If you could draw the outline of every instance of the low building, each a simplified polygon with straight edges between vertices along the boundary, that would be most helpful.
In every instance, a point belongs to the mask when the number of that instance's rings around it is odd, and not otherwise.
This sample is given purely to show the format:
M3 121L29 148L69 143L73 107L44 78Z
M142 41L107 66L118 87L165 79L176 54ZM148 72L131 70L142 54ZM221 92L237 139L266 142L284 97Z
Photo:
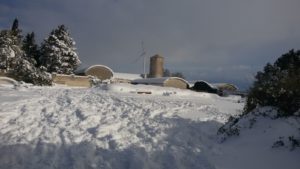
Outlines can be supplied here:
M113 75L112 82L115 83L130 83L134 80L137 79L141 79L142 77L142 75L140 74L123 73L114 72Z
M13 85L13 86L18 84L18 82L17 81L13 79L8 77L0 76L0 86L5 86L9 85L9 86Z
M232 95L232 94L234 95L242 95L240 94L239 94L238 89L238 87L232 84L226 83L213 83L213 84L220 92L223 96Z
M175 77L164 77L160 78L153 78L137 79L132 81L132 84L136 84L153 85L167 87L172 87L176 88L185 89L189 88L189 85L187 81L181 78Z
M238 90L238 87L232 84L226 83L214 83L211 85L213 85L217 88L222 91L234 92Z
M209 83L205 81L201 80L197 81L196 81L191 89L198 92L204 92L213 93L217 94L218 93L218 89L216 87Z
M75 72L76 75L87 76L92 76L96 77L100 80L109 80L113 78L113 74L114 74L112 69L107 66L103 65L94 65L83 69L81 69Z
M93 76L97 78L102 81L109 81L113 83L131 83L132 80L138 79L142 78L141 74L124 73L114 72L110 67L103 65L94 65L89 67L75 71L76 75L87 76Z
M52 74L53 83L59 84L62 85L77 87L91 87L91 77L89 76L78 76L74 75L56 74Z
M199 81L196 81L191 89L195 91L203 92L214 93L218 94L222 96L226 96L232 94L237 94L237 92L238 88L235 85L227 83L209 83L205 81L201 80L197 80Z

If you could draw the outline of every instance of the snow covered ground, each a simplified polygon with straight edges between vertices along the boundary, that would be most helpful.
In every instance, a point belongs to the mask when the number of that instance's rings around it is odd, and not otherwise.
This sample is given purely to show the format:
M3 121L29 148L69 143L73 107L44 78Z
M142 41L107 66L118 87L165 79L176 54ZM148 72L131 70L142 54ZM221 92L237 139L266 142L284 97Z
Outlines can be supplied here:
M292 135L299 138L300 132L300 124L299 119L273 120L267 117L260 117L254 125L241 127L240 136L230 137L221 143L217 131L227 120L232 115L237 115L241 113L243 106L243 100L238 96L222 97L212 94L194 92L185 90L138 85L140 86L110 84L111 85L88 89L82 88L52 87L0 87L0 168L27 169L48 169L56 168L67 169L71 168L78 169L100 168L109 169L133 169L150 168L157 169L161 168L172 169L246 169L261 168L280 169L284 168L296 169L300 167L300 152L298 147L292 151L287 147L272 148L273 143L281 136L285 138ZM151 94L136 94L141 92L151 92Z

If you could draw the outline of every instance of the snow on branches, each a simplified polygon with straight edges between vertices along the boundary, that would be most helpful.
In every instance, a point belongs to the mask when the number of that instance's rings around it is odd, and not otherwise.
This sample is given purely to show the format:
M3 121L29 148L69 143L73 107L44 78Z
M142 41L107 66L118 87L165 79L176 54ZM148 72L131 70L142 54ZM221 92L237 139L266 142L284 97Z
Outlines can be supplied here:
M80 65L81 62L76 52L75 43L73 39L71 38L69 33L67 29L64 25L60 25L58 28L52 31L47 39L46 38L43 44L42 43L41 52L41 58L40 60L42 65L46 67L48 72L53 72L65 74L72 74L76 68Z

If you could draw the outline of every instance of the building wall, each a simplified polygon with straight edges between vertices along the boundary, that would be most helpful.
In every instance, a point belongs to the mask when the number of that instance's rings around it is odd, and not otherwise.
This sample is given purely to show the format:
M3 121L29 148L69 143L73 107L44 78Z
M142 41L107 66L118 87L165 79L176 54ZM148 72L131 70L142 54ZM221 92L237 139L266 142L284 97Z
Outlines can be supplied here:
M163 67L164 62L164 58L158 55L157 55L150 57L150 72L149 76L152 78L156 78L163 77L164 68Z
M198 92L202 92L215 93L215 94L218 93L218 89L216 88L212 85L205 81L196 81L198 82L194 83L193 87L191 89Z
M168 79L170 80L166 80L164 83L164 86L167 87L171 87L183 89L187 89L188 88L188 84L185 82L181 80L177 79Z
M53 74L52 77L54 83L61 84L69 86L84 87L91 87L90 77L86 76L82 76L68 75L57 74Z

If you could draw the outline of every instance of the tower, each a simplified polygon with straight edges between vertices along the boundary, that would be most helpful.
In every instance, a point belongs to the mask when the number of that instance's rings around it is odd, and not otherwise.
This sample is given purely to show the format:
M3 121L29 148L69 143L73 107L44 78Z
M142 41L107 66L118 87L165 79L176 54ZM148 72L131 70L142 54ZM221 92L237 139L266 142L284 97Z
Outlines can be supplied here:
M154 78L163 77L164 68L163 67L164 62L164 58L161 56L157 54L153 56L150 59L150 72L149 76L150 78Z

